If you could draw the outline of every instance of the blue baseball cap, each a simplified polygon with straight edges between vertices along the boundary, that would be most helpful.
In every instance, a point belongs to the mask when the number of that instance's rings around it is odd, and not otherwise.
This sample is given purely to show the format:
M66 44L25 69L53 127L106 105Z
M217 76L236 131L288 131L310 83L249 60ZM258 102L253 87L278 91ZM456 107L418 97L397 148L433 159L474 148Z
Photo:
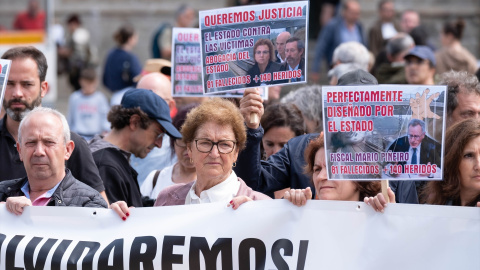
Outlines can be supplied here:
M423 60L427 59L428 60L435 66L436 65L436 61L434 53L430 47L422 45L418 45L420 46L416 46L408 52L409 53L404 56L404 59L406 59L410 56L414 56Z
M159 96L150 90L144 89L129 89L123 96L121 102L121 106L125 108L134 108L138 107L144 112L151 118L157 120L160 125L165 129L167 134L172 137L177 138L182 138L181 133L173 126L169 108L168 104Z

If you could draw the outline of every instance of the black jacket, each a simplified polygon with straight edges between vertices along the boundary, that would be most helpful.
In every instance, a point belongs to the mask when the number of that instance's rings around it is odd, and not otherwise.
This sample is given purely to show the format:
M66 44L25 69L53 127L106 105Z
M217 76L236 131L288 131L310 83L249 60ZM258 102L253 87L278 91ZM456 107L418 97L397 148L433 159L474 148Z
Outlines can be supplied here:
M107 208L109 207L98 191L83 183L74 178L69 170L66 168L66 175L52 195L51 199L46 206L63 206L84 207ZM21 187L28 181L27 177L17 179L4 181L0 183L0 201L6 201L7 197L24 196L26 195L21 191Z
M268 85L282 83L284 82L274 81L273 80L273 72L279 72L282 67L282 65L278 63L270 61L265 69L264 73L260 73L259 67L257 63L250 69L248 70L247 75L250 75L251 79L251 82L246 86L249 87L259 86L263 84L264 84ZM266 73L270 73L270 81L264 81L266 82L261 81L260 75L263 74L268 74ZM257 81L255 81L255 79L256 75L257 77Z
M297 68L301 70L303 78L297 78L297 82L305 81L306 76L305 69L305 59L302 57ZM282 64L281 71L288 71L290 70L289 65L287 62L285 62Z
M104 184L107 197L110 203L113 203L121 200L126 202L128 206L141 207L143 206L141 192L137 180L138 173L131 166L128 159L131 154L119 149L102 139L102 137L97 135L91 140L89 145L96 165L97 165L99 172Z
M441 165L441 145L433 139L427 136L425 136L421 143L420 148L420 160L419 164L428 164L430 161L430 164L436 164L439 168ZM388 151L397 152L408 152L410 147L408 136L404 136L399 138L392 143L388 149ZM398 164L405 164L405 162L401 162Z
M234 170L238 177L244 179L245 183L254 190L272 196L274 191L280 190L289 187L296 189L302 189L310 186L314 194L315 189L310 177L304 173L304 168L306 164L304 157L305 150L311 140L319 136L319 133L301 135L293 138L278 152L271 156L265 161L261 160L260 145L263 135L263 129L261 126L257 129L253 129L247 128L247 139L246 148L238 154L237 165ZM418 198L414 181L389 181L389 185L395 193L397 203L403 203L418 204ZM315 198L315 193L312 197Z

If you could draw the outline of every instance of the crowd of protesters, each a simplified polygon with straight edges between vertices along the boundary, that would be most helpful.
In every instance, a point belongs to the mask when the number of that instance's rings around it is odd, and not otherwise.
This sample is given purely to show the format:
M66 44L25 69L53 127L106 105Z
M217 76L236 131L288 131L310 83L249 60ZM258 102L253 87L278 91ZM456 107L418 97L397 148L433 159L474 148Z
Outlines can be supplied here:
M270 100L264 102L257 87L246 89L243 98L234 102L219 97L175 100L171 95L171 83L166 70L141 75L140 62L131 51L137 42L137 34L131 26L123 26L113 35L119 46L109 51L102 81L110 91L121 95L119 103L109 108L106 97L96 93L98 78L92 66L83 64L72 84L81 90L71 97L68 119L56 110L40 107L49 86L45 79L48 67L45 55L33 47L12 47L0 57L12 61L3 103L5 114L0 121L0 198L10 212L21 215L25 206L62 206L111 207L124 221L130 217L130 207L141 207L221 202L236 209L246 202L267 199L285 199L299 206L311 199L353 201L364 201L378 211L384 211L388 200L393 203L428 204L480 207L480 83L475 73L478 69L477 60L461 43L465 24L462 19L446 22L441 33L442 47L436 50L429 41L419 37L422 27L419 14L413 10L403 11L400 23L395 20L394 1L385 0L379 1L379 19L367 33L359 21L361 5L355 0L345 0L338 6L339 14L323 27L316 42L313 69L306 72L315 81L328 72L331 85L375 85L379 83L427 85L446 85L446 126L443 181L391 181L387 199L381 194L379 181L335 181L327 179L326 156L323 128L321 85L300 86L281 99L277 91L272 91ZM435 144L436 134L429 134L424 124L411 120L408 125L409 134L404 138L405 152L414 151L408 162L416 164L420 151L439 151L423 148ZM286 35L284 31L274 40L265 39L259 46L267 52L265 58L255 58L259 73L287 61L281 50ZM157 30L154 41L162 55L171 54L168 40L170 25ZM178 25L190 26L193 9L183 5L177 12ZM70 57L76 51L72 48L63 52ZM330 71L323 70L325 60ZM255 114L261 121L253 121ZM76 16L72 22L80 22Z

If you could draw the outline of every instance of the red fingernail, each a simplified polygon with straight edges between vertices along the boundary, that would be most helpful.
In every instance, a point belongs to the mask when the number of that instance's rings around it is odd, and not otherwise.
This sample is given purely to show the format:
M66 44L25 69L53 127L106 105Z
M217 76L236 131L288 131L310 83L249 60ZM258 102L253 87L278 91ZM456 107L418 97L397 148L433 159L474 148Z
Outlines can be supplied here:
M126 215L128 218L130 214L127 212Z
M232 200L228 203L233 204L233 200Z
M125 216L121 218L123 219L121 220L124 220L125 222L126 218Z

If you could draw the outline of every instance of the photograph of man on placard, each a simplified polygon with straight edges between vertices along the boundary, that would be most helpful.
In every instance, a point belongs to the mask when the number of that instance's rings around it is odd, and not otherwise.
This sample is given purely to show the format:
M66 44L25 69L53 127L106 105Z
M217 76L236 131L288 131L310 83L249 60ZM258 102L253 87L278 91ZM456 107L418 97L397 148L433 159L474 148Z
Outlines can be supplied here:
M426 130L425 122L418 119L411 119L408 124L407 134L399 138L392 143L387 150L387 151L408 153L408 160L398 163L403 165L406 164L413 165L422 164L426 165L431 164L436 164L439 168L441 164L441 145L432 138L427 135Z

